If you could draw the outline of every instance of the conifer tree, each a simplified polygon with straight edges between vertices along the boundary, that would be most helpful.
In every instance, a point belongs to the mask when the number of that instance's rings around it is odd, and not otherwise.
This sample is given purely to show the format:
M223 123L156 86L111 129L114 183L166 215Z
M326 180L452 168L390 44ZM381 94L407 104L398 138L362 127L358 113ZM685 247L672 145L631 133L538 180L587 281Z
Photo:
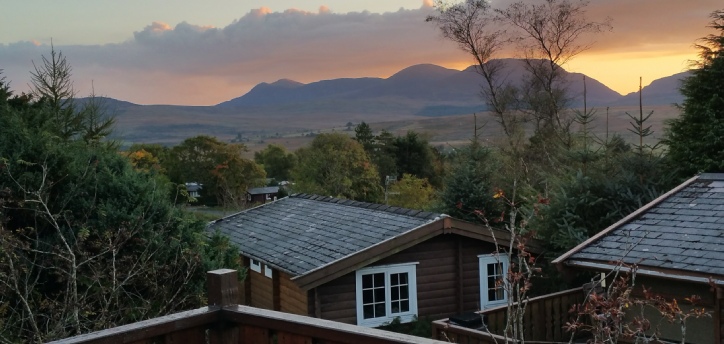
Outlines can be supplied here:
M716 32L702 39L702 43L696 46L700 49L700 59L692 71L692 75L684 80L681 91L685 98L680 106L681 116L669 122L664 142L668 145L668 156L673 168L681 178L687 178L698 172L724 172L724 112L724 9L715 11L711 14L712 20L710 25Z

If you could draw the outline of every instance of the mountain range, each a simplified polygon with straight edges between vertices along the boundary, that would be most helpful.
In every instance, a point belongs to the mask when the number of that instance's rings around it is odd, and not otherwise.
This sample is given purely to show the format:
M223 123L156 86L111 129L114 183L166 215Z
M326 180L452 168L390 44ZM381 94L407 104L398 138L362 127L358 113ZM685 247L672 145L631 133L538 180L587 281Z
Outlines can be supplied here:
M476 73L474 65L461 71L430 64L419 64L404 69L386 79L380 78L346 78L320 81L306 84L286 79L282 79L272 83L261 83L242 96L220 103L217 107L230 108L257 108L296 104L300 105L316 103L353 101L358 100L372 101L377 100L388 101L393 100L415 102L422 106L415 114L438 115L452 114L456 108L467 114L467 107L481 107L480 86L483 78ZM661 105L681 102L682 98L678 91L679 80L686 76L687 72L656 80L642 90L645 105ZM638 105L638 92L623 96L593 78L586 77L587 103L592 106ZM513 84L518 84L523 78L523 61L514 59L502 60L504 67L502 75ZM582 104L583 82L584 74L564 72L575 106ZM439 109L440 113L436 114L434 109Z
M480 95L481 76L476 73L473 66L461 71L430 64L421 64L408 67L387 78L366 77L325 80L305 84L287 79L282 79L272 83L260 83L245 94L213 106L139 105L109 98L106 105L115 115L125 141L147 140L151 137L163 141L180 135L171 131L194 132L222 136L243 133L287 132L319 129L319 125L350 121L362 121L373 122L422 116L435 117L470 114L485 111L485 106ZM581 106L585 76L587 106L592 107L611 107L639 105L639 92L622 95L596 80L579 73L564 72L573 107ZM680 103L683 99L678 90L681 81L690 72L684 72L650 82L641 92L644 106L658 106ZM523 61L514 59L499 60L504 67L502 75L513 85L523 79Z

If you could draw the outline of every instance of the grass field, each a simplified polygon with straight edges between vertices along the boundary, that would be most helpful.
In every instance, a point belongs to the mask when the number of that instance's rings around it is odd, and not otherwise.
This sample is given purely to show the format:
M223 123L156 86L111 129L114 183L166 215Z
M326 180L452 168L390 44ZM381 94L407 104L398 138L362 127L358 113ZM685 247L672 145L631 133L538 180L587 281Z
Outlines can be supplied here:
M366 121L375 132L384 129L401 136L410 130L426 135L433 145L456 146L467 143L473 136L474 118L472 114L451 116L429 117L395 114L394 109L387 112L380 110L375 114L363 114L347 109L342 113L334 112L312 114L301 111L292 115L280 115L272 113L238 112L207 107L145 106L127 110L118 116L116 135L127 145L137 142L149 142L173 145L189 137L200 135L211 135L228 142L237 139L248 147L251 154L273 143L280 144L290 150L295 150L308 144L316 133L339 132L354 135L354 131L347 130L346 123L351 122L355 124ZM634 141L634 135L628 131L631 120L625 113L639 115L638 106L608 108L608 125L606 125L607 109L596 109L597 117L593 125L593 132L601 137L606 135L607 127L609 135L617 132L630 141ZM655 133L648 139L655 142L662 137L665 121L678 116L678 110L672 106L644 107L645 114L654 111L648 123ZM477 116L479 126L484 124L481 136L483 140L494 140L502 136L501 128L490 114L480 112Z

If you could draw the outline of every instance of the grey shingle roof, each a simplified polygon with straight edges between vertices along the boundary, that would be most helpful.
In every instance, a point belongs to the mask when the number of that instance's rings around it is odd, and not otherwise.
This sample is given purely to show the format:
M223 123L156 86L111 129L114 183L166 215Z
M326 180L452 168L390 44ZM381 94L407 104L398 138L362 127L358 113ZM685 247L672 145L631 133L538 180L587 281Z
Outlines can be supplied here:
M381 205L306 194L296 194L222 219L210 224L210 231L218 230L238 246L242 254L255 258L293 275L300 275L428 223L434 222L445 215Z
M724 174L702 174L697 179L640 214L629 222L622 224L597 240L589 244L570 256L568 260L582 260L607 262L622 259L625 263L636 264L641 267L650 267L659 269L676 270L724 276Z

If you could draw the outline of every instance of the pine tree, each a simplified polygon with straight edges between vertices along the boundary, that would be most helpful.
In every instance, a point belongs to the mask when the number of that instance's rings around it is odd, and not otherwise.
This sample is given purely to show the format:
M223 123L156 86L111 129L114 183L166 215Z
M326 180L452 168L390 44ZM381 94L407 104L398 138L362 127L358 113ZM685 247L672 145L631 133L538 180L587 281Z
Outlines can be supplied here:
M715 11L711 14L712 20L710 27L717 32L702 39L703 43L698 45L700 52L700 58L692 75L684 80L681 91L685 98L684 102L680 107L682 113L680 117L671 121L667 129L665 142L669 149L668 156L673 168L681 178L689 177L698 172L724 172L724 9Z

